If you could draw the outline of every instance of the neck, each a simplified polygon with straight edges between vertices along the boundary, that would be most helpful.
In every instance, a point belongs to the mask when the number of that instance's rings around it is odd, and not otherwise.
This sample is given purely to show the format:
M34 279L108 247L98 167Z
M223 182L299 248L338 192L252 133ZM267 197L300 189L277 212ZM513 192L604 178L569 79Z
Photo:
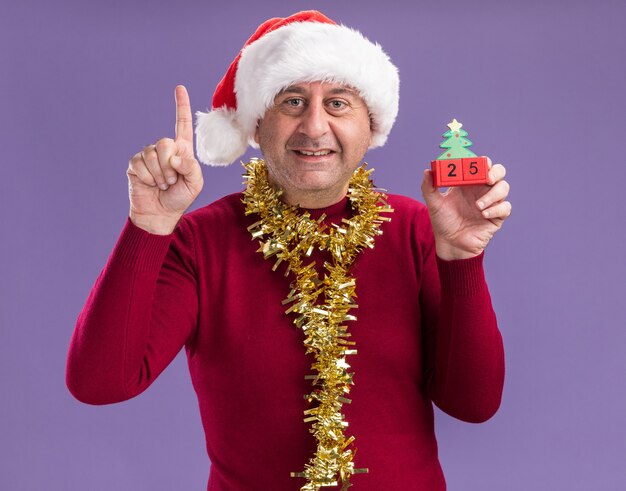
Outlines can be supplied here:
M277 181L268 170L268 182L274 190L282 189L281 200L286 204L292 206L296 206L307 209L319 209L331 206L342 200L346 195L348 191L349 183L340 183L331 188L314 190L305 190L281 188Z
M333 191L329 190L305 192L291 192L284 190L281 198L286 204L308 209L317 209L329 207L341 201L346 196L348 189L347 185L341 189ZM271 185L275 188L277 186Z

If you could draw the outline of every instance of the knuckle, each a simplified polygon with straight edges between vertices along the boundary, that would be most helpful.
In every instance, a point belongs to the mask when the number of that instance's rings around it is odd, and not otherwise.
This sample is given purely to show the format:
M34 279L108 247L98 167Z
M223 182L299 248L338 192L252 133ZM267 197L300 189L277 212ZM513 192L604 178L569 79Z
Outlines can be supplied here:
M150 167L151 169L155 164L159 164L158 163L157 153L153 150L149 150L145 152L144 153L142 159L146 165Z
M136 154L129 160L128 165L129 163L129 168L134 168L141 159L142 159L141 154L142 153L137 153L139 154Z
M142 159L145 164L146 165L152 167L157 160L157 157L155 152L147 152L143 155Z
M155 151L155 144L145 145L142 151L142 154L145 155Z
M157 151L160 152L169 149L174 143L174 141L170 138L162 138L157 141L155 146Z

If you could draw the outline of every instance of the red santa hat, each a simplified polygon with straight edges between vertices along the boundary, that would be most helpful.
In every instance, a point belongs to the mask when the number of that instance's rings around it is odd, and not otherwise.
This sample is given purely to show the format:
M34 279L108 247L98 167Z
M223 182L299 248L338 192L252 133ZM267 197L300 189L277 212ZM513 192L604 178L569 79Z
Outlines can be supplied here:
M199 160L207 165L228 165L245 153L248 145L258 148L254 140L256 126L281 90L295 83L318 81L341 83L355 88L367 104L372 120L372 138L370 148L383 146L397 116L399 96L399 79L397 69L379 45L371 42L356 30L338 24L317 11L303 11L286 18L272 18L261 24L234 60L214 92L211 112L196 112L196 149Z

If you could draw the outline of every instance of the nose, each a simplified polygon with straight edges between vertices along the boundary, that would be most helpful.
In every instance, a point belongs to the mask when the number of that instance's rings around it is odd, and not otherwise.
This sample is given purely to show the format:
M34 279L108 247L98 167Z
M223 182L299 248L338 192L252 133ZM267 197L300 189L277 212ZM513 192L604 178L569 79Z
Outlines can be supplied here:
M330 115L326 112L322 102L318 101L312 100L301 115L301 119L299 127L299 131L314 140L322 137L330 131L329 121Z

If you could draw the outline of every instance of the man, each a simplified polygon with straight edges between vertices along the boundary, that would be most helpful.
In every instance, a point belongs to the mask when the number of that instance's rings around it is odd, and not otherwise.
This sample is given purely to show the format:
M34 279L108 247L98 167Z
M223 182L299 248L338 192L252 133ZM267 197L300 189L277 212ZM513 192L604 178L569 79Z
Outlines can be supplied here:
M422 190L427 207L403 196L377 194L361 162L368 148L383 145L398 112L398 74L386 54L360 34L312 11L265 22L246 43L215 92L211 113L199 113L196 131L198 156L204 163L229 163L244 152L248 143L260 146L264 159L246 164L247 189L184 215L203 187L202 171L194 156L191 107L185 87L176 87L176 139L162 139L132 157L129 168L130 217L79 318L68 356L67 386L78 399L96 405L126 400L146 390L184 345L203 420L211 464L209 490L313 490L325 488L445 490L434 433L432 401L451 416L476 423L490 418L499 407L504 375L503 347L482 269L483 250L510 212L504 166L490 166L490 185L452 189L444 195L433 187L430 171L425 171Z

